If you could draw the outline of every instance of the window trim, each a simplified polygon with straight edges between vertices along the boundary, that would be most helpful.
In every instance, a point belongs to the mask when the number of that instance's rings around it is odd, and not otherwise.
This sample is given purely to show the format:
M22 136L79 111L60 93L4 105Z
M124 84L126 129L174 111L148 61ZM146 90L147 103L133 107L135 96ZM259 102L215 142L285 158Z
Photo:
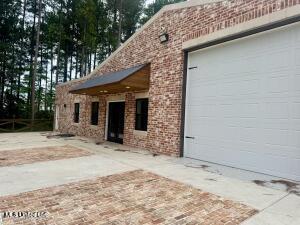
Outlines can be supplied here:
M146 137L148 133L148 131L134 130L133 131L133 135L142 137Z
M142 132L147 132L148 128L148 119L149 103L149 98L136 98L135 101L135 108L136 106L135 111L135 131ZM144 101L147 100L147 113L145 114L141 114L143 113L139 114L137 112L137 106L139 101ZM138 128L137 125L137 120L138 116L146 116L146 120L145 129L141 128L143 127Z
M90 125L94 126L98 126L99 124L99 101L92 101L91 104L90 121ZM97 105L97 119L95 119L95 121L93 119L93 104L96 103ZM94 122L96 121L95 125L93 122Z

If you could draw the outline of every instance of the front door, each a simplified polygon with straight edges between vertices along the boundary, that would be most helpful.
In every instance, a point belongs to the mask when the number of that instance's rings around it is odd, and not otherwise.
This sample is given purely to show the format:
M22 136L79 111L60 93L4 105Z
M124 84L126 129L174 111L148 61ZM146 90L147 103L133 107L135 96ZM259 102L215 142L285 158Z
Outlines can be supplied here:
M124 129L124 122L125 106L125 102L110 102L109 104L108 121L108 125L107 140L112 142L121 143L122 145L123 141Z

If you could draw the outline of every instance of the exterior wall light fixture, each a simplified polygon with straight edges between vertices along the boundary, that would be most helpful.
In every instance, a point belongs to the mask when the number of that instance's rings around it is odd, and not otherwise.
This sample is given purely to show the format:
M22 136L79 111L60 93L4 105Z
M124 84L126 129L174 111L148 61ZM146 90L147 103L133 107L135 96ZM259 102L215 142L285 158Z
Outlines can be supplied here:
M163 33L160 35L159 34L160 43L164 43L168 41L169 39L169 34L165 32Z

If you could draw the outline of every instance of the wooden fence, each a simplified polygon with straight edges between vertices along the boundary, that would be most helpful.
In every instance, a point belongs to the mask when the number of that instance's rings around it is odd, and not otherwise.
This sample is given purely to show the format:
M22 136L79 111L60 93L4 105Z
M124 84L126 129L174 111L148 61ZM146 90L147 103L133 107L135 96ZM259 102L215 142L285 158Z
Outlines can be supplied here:
M33 124L31 120L32 119L16 119L12 118L14 119L0 119L0 133L7 132L17 132L36 131L51 131L53 128L53 120L39 119L34 120Z

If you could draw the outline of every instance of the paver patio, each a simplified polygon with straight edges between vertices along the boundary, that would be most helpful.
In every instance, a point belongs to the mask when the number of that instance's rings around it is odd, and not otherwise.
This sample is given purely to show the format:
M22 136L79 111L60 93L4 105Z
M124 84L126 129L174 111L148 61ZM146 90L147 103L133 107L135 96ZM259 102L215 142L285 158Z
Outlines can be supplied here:
M228 200L222 198L217 196L148 172L140 170L136 170L119 174L52 187L0 198L0 211L46 211L46 216L39 219L4 219L4 224L31 224L36 223L57 224L149 224L203 224L224 224L231 225L238 224L256 213L257 211L248 206Z
M300 197L287 191L257 185L250 180L256 179L265 180L265 176L251 174L241 171L236 171L239 177L243 175L246 179L237 179L234 174L227 173L223 168L211 165L211 171L202 166L207 163L192 164L173 157L161 156L154 156L145 151L134 149L121 145L113 145L109 143L99 143L95 140L78 137L66 138L47 138L50 134L34 132L33 133L7 134L0 134L0 159L4 150L11 156L21 149L38 149L43 155L48 147L55 147L63 158L48 157L43 161L34 161L23 164L0 167L0 211L46 211L46 217L41 220L31 219L15 221L5 219L5 224L93 224L93 222L103 224L151 224L155 223L168 224L228 224L255 225L267 224L274 225L300 225ZM72 149L86 150L90 155L81 158L81 154L71 154L66 158L64 150L67 144ZM24 156L19 155L19 159L25 160Z
M54 146L46 147L32 148L20 149L14 150L0 151L0 167L20 165L24 164L28 164L38 162L55 160L79 157L93 155L88 151L68 145L63 146Z

